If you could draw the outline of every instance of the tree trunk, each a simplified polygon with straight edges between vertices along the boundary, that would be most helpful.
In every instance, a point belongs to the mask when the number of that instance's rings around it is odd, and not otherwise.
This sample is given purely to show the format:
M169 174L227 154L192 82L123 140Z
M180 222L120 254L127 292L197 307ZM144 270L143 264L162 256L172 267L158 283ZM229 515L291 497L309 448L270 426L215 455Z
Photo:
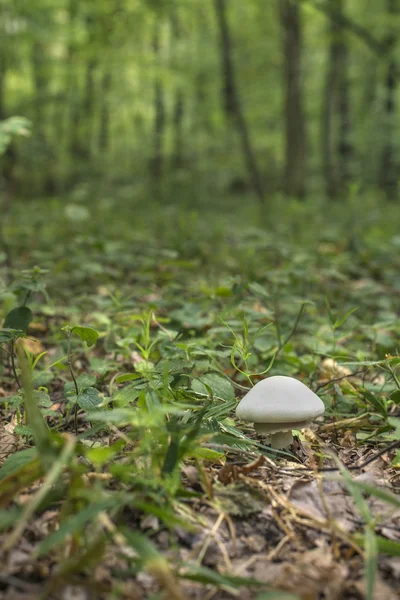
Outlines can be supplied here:
M95 105L95 73L98 65L98 61L94 54L92 49L95 39L94 29L95 25L95 19L90 15L86 15L86 23L89 41L88 42L90 55L89 56L86 64L85 77L85 91L83 104L83 108L86 136L85 135L86 143L85 151L88 158L90 159L92 147L91 149L93 130L93 121Z
M12 279L13 258L11 250L6 238L5 229L5 224L11 208L14 194L14 168L16 160L16 155L13 146L9 145L6 151L0 158L0 210L1 214L0 225L0 249L5 253L5 264L7 268L5 276L7 283L10 284ZM5 104L5 89L7 68L5 57L0 55L0 121L7 119Z
M158 73L155 75L154 90L154 112L153 135L153 152L150 161L150 173L156 184L159 185L163 172L163 148L165 124L165 103L163 86ZM161 56L158 24L156 22L153 40L153 51L155 56L157 68L159 67Z
M183 165L183 142L184 138L183 133L183 122L185 107L184 96L182 86L179 82L176 88L173 112L174 143L174 147L172 159L172 165L173 169L180 169ZM174 42L177 47L181 36L180 25L177 14L173 13L171 21L171 25Z
M321 130L321 143L323 170L327 195L331 198L336 197L337 193L337 174L335 170L335 161L333 139L333 124L335 108L335 101L334 90L336 89L338 77L338 43L337 39L338 31L338 25L333 21L329 21L329 36L330 34L328 61L323 99Z
M339 138L337 150L338 152L338 175L339 189L342 193L347 191L351 178L351 162L353 151L351 140L350 92L349 87L348 70L349 52L344 32L342 30L338 43L338 71L339 75L337 97L337 109L339 117Z
M396 199L398 194L398 182L397 163L395 150L396 128L396 104L397 82L397 62L395 56L395 48L398 36L393 23L397 23L399 16L399 0L387 0L387 11L390 30L387 36L387 44L390 49L390 56L387 68L385 81L386 92L384 121L384 128L385 140L382 152L379 177L379 184L389 199Z
M230 33L226 13L226 0L215 0L215 7L219 29L221 54L221 63L223 86L223 102L225 113L228 119L234 123L241 142L242 153L252 186L260 202L264 203L264 194L262 182L251 141L247 124L242 107L236 82L235 74L232 56L232 46Z
M351 124L350 119L349 84L347 74L348 60L348 49L344 31L338 20L332 19L329 24L330 42L328 64L324 93L324 100L322 112L321 141L323 168L327 194L331 198L335 198L347 188L351 175L351 162L352 150L350 139ZM343 0L331 0L332 9L336 15L343 15Z
M278 0L280 18L283 32L284 72L285 94L285 110L284 114L285 124L285 167L284 171L285 183L285 191L289 196L301 198L305 195L306 173L306 131L303 104L301 62L302 41L301 35L300 8L296 0Z
M5 204L8 212L15 190L15 181L14 172L16 160L16 153L12 141L4 153L0 158L0 192L4 189ZM4 120L8 117L5 105L5 91L7 71L6 61L4 56L0 56L0 121Z
M35 93L35 135L41 146L40 152L42 156L42 161L44 157L47 165L45 172L44 180L40 181L40 187L46 195L53 195L57 188L53 167L54 167L54 155L46 131L46 108L49 78L48 68L46 64L47 50L42 41L34 40L32 50L32 60L33 82Z
M75 35L75 30L79 7L79 0L70 0L69 5L69 41L67 51L68 61L67 92L69 99L69 144L70 160L73 162L80 158L84 158L84 151L81 144L80 139L81 109L81 102L79 86L79 81L77 75L77 45Z
M6 67L5 62L5 57L0 55L0 120L4 120L6 118L5 113L5 103L4 99L5 93Z
M100 113L99 149L103 153L108 152L110 140L110 94L112 83L112 76L108 66L106 66L103 75L101 85L101 95L102 101Z

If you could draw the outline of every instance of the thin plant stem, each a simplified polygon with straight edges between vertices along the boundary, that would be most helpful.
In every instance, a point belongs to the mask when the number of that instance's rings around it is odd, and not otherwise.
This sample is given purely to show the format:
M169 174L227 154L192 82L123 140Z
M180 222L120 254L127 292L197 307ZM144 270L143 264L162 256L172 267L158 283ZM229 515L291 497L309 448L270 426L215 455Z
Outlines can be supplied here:
M72 378L74 383L77 399L79 394L79 389L77 381L75 375L73 371L71 360L71 339L72 331L69 331L68 336L67 360L67 364ZM74 421L75 433L78 434L78 405L76 402L74 412Z
M15 358L15 340L11 340L11 348L10 355L11 365L14 377L17 384L18 388L22 388L16 371Z

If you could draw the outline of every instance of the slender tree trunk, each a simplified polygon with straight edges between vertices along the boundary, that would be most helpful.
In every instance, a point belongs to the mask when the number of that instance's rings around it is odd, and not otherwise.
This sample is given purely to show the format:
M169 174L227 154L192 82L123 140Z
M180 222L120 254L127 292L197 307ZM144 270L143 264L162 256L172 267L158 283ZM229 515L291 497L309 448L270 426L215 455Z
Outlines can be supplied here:
M5 92L6 68L4 56L3 57L0 53L0 120L4 120L6 118L5 115L5 102L4 100Z
M90 55L88 58L86 65L85 78L85 89L83 105L83 110L86 134L86 144L85 151L88 158L90 158L92 149L91 147L93 131L93 121L95 105L95 75L98 64L97 58L92 54L93 50L92 49L95 39L94 29L95 21L91 15L86 16L86 23L89 39L88 43Z
M278 0L280 18L283 32L284 72L285 94L285 107L284 111L285 123L285 190L288 195L301 198L305 195L306 179L306 130L303 106L303 97L301 63L302 44L301 33L300 6L296 0Z
M350 94L348 73L349 53L348 47L344 32L342 30L338 44L338 67L339 75L337 97L337 109L339 117L339 138L337 150L338 152L338 172L339 188L341 192L346 192L350 182L352 173L351 166L351 162L353 154L353 149L351 141L351 124L350 101Z
M164 89L158 73L155 75L154 90L154 113L153 136L153 152L150 161L150 172L157 186L160 182L163 174L163 146L165 130L165 108ZM153 40L153 50L158 68L161 58L159 32L158 25L156 22Z
M101 85L101 95L102 101L100 115L99 145L101 152L104 153L109 149L110 141L110 93L112 85L112 78L111 71L107 65L103 74Z
M6 213L9 210L12 198L15 192L15 183L14 172L16 160L16 153L12 141L0 159L0 170L1 186L4 191L6 209ZM7 71L6 61L4 56L0 56L0 121L4 120L8 117L5 104L5 94Z
M348 49L345 31L337 20L331 18L329 25L330 41L327 72L324 93L324 100L322 112L321 141L323 168L327 194L330 198L334 198L347 189L351 175L351 158L353 153L350 140L351 128L349 85L347 72L348 68ZM331 0L332 9L339 16L343 14L343 0Z
M11 250L6 238L5 229L5 225L9 213L11 209L14 192L14 167L16 159L14 148L11 144L0 158L0 210L1 214L0 223L0 247L5 255L5 264L7 268L5 277L8 283L11 283L12 278L13 258ZM0 122L7 118L5 104L5 91L7 67L5 57L0 54Z
M395 152L396 126L396 105L397 83L397 71L398 67L394 51L397 43L398 34L393 23L397 23L400 11L399 0L387 0L387 11L390 30L386 40L391 53L387 67L385 81L386 91L384 125L385 140L382 152L379 179L379 184L389 199L396 199L398 195L398 183L397 162Z
M183 130L183 121L185 109L184 95L182 86L179 82L176 87L173 114L174 140L174 147L172 159L172 167L177 170L183 166L183 143L184 139ZM181 35L180 24L178 19L178 15L174 12L172 16L171 23L173 38L176 47L178 46Z
M335 100L334 90L336 89L338 77L338 42L337 38L338 32L338 25L332 19L329 23L329 36L330 34L328 61L323 97L322 117L321 128L321 144L323 168L327 196L333 199L337 194L337 175L335 169L335 163L333 135Z
M242 107L237 86L232 56L232 45L226 12L226 0L215 0L215 7L220 36L221 62L223 85L223 101L226 117L234 123L241 142L242 153L252 186L260 202L264 203L264 194L262 181L252 144L247 124Z
M46 159L47 166L44 178L40 183L41 187L45 194L50 195L54 194L57 188L53 168L53 152L46 131L46 119L47 97L49 78L48 68L46 64L47 50L43 43L37 40L33 42L32 53L32 60L33 84L35 92L35 134L41 145L41 152Z
M79 0L70 0L69 5L69 33L70 37L67 50L68 58L67 92L69 99L69 149L71 161L74 162L78 158L83 158L84 156L80 139L81 109L81 102L79 84L79 80L77 74L77 52L76 35L75 30L79 7Z

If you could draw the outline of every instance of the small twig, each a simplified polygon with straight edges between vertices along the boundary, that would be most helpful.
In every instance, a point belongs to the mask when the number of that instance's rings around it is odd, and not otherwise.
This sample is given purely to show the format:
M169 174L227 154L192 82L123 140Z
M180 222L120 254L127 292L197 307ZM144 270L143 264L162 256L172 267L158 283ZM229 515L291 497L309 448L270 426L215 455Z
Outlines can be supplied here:
M396 440L370 457L364 461L359 465L345 465L347 470L359 470L364 468L384 454L400 446L400 440ZM286 468L285 471L298 471L298 470L311 472L316 470L309 467L302 467ZM332 472L340 470L338 467L320 467L317 472Z
M400 440L396 440L381 450L376 453L371 457L365 460L361 465L357 466L353 466L347 467L349 470L353 470L365 468L368 465L379 458L379 457L395 448L400 447Z
M333 383L339 382L345 379L348 379L364 373L365 369L363 369L353 373L345 375L342 376L328 381L317 386L315 390L314 390L316 394L320 389L321 389Z
M26 306L27 303L32 293L32 291L30 290L28 290L24 300L22 306Z
M162 324L157 321L154 311L152 311L151 319L154 324L162 331L166 334L170 342L174 342L177 337L177 336L180 332L175 336L172 335Z
M286 337L282 341L280 333L279 334L277 330L278 340L278 348L275 354L274 359L275 360L281 351L284 347L292 338L295 334L304 310L306 303L303 303L301 306L292 329Z
M71 346L71 337L72 331L69 331L68 336L67 360L67 364L74 383L76 394L78 397L79 393L79 388L73 370L71 360L71 356L70 352Z
M400 440L396 440L364 461L359 465L355 465L345 466L349 470L359 470L364 468L384 454L400 446ZM315 468L307 467L301 464L297 467L286 467L282 469L271 460L264 455L260 455L264 457L264 462L267 462L269 466L280 472L294 472L299 471L303 473L306 472L315 472ZM245 451L233 448L226 445L208 443L203 446L218 449L224 451L235 452L242 455L246 454L250 456L254 456L254 451ZM338 471L339 467L322 467L317 470L318 473L323 472L331 472Z
M306 305L304 302L301 306L297 316L293 327L291 331L288 335L284 340L281 346L283 348L291 339L295 334L299 323ZM278 353L279 351L281 348L279 348Z
M15 340L11 340L11 350L10 354L12 371L17 384L18 388L22 388L16 371L15 358Z
M72 378L74 383L76 394L76 402L74 410L74 420L75 434L78 435L78 407L77 400L78 402L79 389L72 366L71 357L71 341L72 329L68 333L67 361L67 364Z

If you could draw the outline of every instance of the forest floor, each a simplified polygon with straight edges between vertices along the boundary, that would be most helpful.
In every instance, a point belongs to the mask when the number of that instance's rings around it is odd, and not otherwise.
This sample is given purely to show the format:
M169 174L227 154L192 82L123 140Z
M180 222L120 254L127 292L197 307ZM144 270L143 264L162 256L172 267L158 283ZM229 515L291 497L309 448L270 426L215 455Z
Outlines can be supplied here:
M345 599L392 600L400 597L400 319L400 239L394 215L374 205L349 219L349 210L318 211L293 203L273 226L255 225L257 219L233 219L228 229L224 215L161 207L150 216L125 207L119 210L107 200L91 209L74 201L16 205L5 229L8 245L2 257L0 301L2 359L0 377L0 600L202 599L283 600ZM320 396L326 407L324 418L298 433L289 451L273 451L248 423L238 422L233 409L251 386L268 375L296 376ZM12 259L12 280L7 264Z

